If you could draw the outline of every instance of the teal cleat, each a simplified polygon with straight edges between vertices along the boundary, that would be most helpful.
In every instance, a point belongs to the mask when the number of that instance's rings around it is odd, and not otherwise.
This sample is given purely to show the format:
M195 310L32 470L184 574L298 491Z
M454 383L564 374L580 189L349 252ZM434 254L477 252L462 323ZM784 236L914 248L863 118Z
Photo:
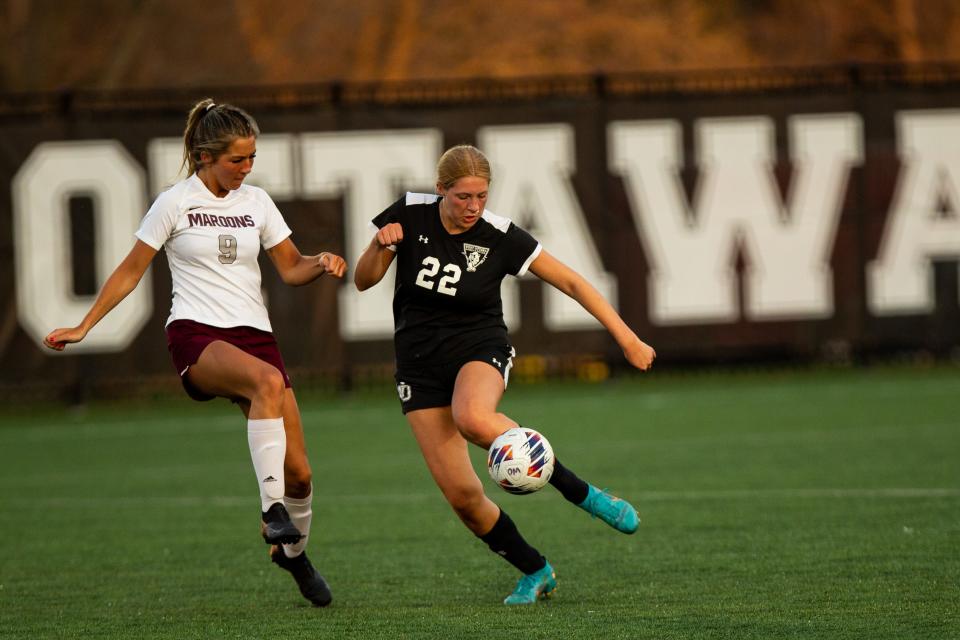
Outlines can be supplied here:
M555 572L548 561L544 568L531 574L524 575L519 581L514 591L504 600L504 604L512 605L521 604L533 604L540 598L548 598L557 587Z
M638 529L640 520L636 509L630 504L624 500L616 497L589 484L589 490L587 498L577 506L589 513L594 517L598 517L612 527L623 533L632 534Z

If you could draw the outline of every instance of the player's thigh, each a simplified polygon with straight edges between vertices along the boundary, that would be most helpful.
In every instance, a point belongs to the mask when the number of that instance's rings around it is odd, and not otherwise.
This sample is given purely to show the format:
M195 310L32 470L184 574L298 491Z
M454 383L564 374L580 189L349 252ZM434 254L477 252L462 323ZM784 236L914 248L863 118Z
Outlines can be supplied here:
M453 420L449 407L439 407L408 412L406 416L431 475L449 501L453 502L465 500L483 493L482 484L473 469L468 450L468 444L459 431Z
M468 440L475 443L488 444L509 426L504 426L498 413L497 408L505 389L503 376L492 365L479 361L471 361L463 365L458 373L454 388L451 407L453 419Z
M505 390L504 379L497 369L487 363L479 361L470 361L463 365L457 374L453 392L452 405L454 416L460 411L467 411L485 413L495 413Z
M275 387L278 391L283 388L283 376L276 367L224 341L216 341L210 343L203 351L195 364L191 366L187 373L190 383L205 393L225 397L237 397L249 399L258 393L264 386Z

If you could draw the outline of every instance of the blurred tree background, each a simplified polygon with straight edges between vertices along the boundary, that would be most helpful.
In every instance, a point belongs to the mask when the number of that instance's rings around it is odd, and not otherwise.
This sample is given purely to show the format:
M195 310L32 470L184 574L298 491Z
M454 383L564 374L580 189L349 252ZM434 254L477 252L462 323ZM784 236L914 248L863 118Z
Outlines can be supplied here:
M293 0L217 0L201 3L190 0L0 0L0 91L13 92L73 89L103 89L254 85L323 82L513 77L584 73L796 66L861 62L928 62L960 59L960 3L955 0L579 0Z

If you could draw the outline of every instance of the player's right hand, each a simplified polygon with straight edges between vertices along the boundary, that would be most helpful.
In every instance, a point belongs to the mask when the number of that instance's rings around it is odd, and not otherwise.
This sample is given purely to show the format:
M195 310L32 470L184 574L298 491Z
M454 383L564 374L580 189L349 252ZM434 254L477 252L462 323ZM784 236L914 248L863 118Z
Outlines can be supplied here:
M45 337L43 342L45 346L56 351L64 351L66 344L80 342L87 333L78 327L73 328L62 328L54 330Z
M623 347L623 351L626 358L633 366L643 371L647 371L651 368L656 357L656 352L652 347L634 336L627 345Z
M382 247L388 247L397 244L403 240L403 231L401 223L389 223L378 230L376 237L377 243Z

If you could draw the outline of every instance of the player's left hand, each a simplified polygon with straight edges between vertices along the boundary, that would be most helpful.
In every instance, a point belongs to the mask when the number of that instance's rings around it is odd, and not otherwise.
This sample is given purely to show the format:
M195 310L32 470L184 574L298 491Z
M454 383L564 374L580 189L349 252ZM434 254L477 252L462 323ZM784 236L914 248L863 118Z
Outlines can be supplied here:
M347 271L347 265L345 260L338 255L327 252L322 252L318 257L318 265L322 268L324 273L328 274L341 279Z

